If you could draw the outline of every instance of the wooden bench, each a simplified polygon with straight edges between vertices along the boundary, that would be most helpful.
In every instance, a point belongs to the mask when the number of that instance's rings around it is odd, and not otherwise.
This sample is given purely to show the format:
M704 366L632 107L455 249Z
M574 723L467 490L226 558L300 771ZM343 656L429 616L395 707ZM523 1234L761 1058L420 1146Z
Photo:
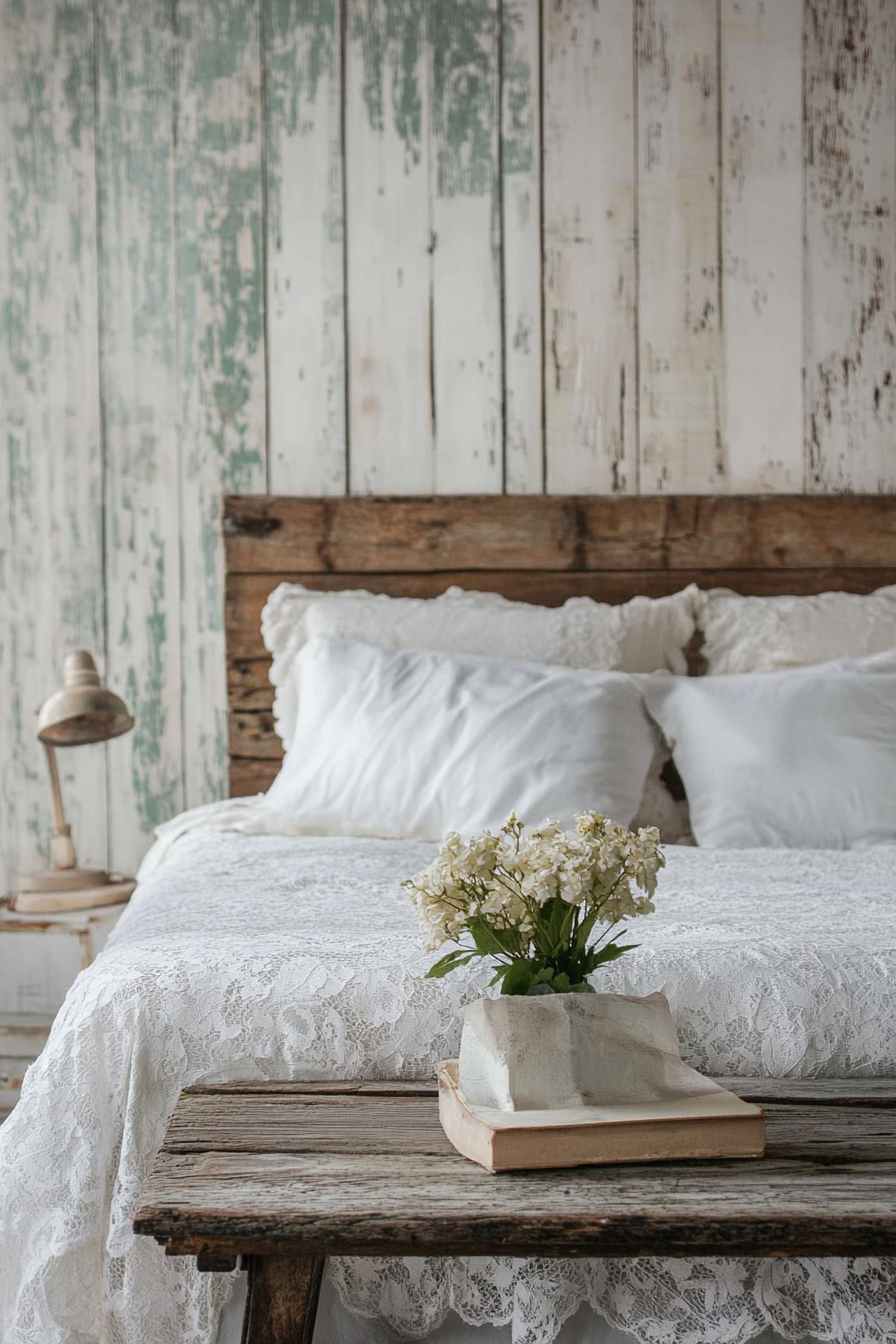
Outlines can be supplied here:
M196 1255L200 1270L233 1270L240 1255L248 1258L249 1279L244 1344L310 1344L324 1262L328 1255L363 1256L855 1256L896 1254L896 1080L791 1082L723 1078L724 1086L767 1108L768 1155L760 1160L688 1162L491 1175L455 1153L440 1128L434 1085L399 1083L239 1083L189 1088L180 1097L136 1212L135 1230L159 1239L169 1255Z

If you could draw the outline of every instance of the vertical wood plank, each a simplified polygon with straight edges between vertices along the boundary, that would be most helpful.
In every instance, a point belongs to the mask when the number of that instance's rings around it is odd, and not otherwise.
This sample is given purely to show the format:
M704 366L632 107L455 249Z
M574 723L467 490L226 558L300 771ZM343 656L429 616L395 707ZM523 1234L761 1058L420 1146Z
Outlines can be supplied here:
M639 401L641 492L724 492L730 485L723 431L719 241L719 102L717 0L638 0L638 183L640 396Z
M876 491L896 488L896 389L893 369L896 340L896 277L894 273L894 146L896 139L896 7L888 0L841 0L836 6L820 0L805 0L805 159L806 260L805 397L806 481L809 491Z
M111 855L115 867L132 871L150 841L153 828L183 807L180 618L180 505L174 203L174 65L172 0L97 0L97 150L100 280L100 345L106 463L108 661L110 680L125 696L137 723L132 734L109 744Z
M10 888L17 870L46 862L50 829L49 790L42 750L34 736L34 709L60 683L63 655L79 645L89 648L103 666L102 495L96 308L96 234L91 5L86 1L0 0L0 421L3 443L0 507L0 893ZM59 753L65 802L81 862L104 866L107 858L105 753L101 746Z
M544 487L542 380L542 322L540 86L540 4L532 0L502 0L501 166L504 299L505 443L505 487L511 494L540 493Z
M549 492L628 492L637 490L635 303L635 235L633 0L550 0L544 11L544 76L545 394L547 487Z
M430 4L427 9L427 45L431 67L432 100L430 175L433 263L432 286L432 344L435 440L434 488L437 493L476 493L501 491L503 483L503 448L501 292L501 186L498 171L499 42L497 0L452 0L451 5Z
M729 470L728 485L734 492L799 492L803 483L802 403L802 0L721 0L722 91L723 303L725 440Z
M430 494L434 486L431 252L433 244L429 189L429 130L431 113L426 42L426 0L343 0L347 7L345 73L346 272L349 325L348 355L350 486L353 492Z
M262 16L266 142L267 354L269 377L269 487L272 492L317 495L345 493L346 459L341 46L342 0L263 0Z
M226 686L223 623L223 552L219 514L222 493L264 492L266 449L260 49L261 45L259 0L178 0L179 47L177 185L179 357L182 413L183 656L185 673L183 691L186 803L190 807L227 794Z

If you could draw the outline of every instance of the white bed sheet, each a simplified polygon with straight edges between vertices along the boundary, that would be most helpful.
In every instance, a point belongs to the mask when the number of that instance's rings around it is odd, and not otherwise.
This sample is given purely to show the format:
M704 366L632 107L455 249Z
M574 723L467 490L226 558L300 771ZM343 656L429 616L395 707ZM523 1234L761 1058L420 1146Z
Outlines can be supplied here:
M180 1089L191 1082L235 1078L431 1077L436 1061L457 1052L460 1005L483 992L487 971L422 982L428 957L399 880L428 861L434 847L413 842L236 835L206 829L184 836L139 889L103 955L73 986L42 1057L27 1076L20 1104L0 1133L0 1336L5 1344L91 1344L95 1341L211 1344L230 1285L226 1277L198 1275L189 1261L166 1260L159 1247L129 1230L136 1198ZM750 851L738 853L671 849L654 915L632 926L641 947L601 973L599 987L631 993L666 992L689 1064L714 1074L896 1075L896 851L836 852ZM329 1271L343 1302L416 1338L425 1338L453 1311L468 1322L512 1323L515 1344L545 1344L583 1303L648 1344L743 1344L771 1326L789 1339L808 1334L858 1344L896 1337L896 1264L889 1261L337 1261Z

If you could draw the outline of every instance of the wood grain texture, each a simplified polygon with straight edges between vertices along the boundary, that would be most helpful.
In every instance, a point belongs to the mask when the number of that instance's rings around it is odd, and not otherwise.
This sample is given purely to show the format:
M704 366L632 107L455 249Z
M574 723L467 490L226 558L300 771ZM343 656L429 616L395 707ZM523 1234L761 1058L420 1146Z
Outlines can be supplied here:
M87 647L104 660L102 469L97 341L97 284L92 12L90 4L38 0L27 5L5 0L0 3L0 426L4 447L0 480L0 873L0 892L9 889L17 870L46 862L50 829L49 790L43 753L34 736L34 711L60 683L63 656L74 647ZM81 862L105 867L107 855L105 806L106 762L101 747L59 755L63 786Z
M280 761L272 759L243 759L235 758L230 761L229 782L229 793L231 797L243 797L265 792L269 789L280 768Z
M443 1131L433 1097L386 1097L370 1094L342 1096L261 1092L243 1094L200 1093L182 1097L166 1131L164 1150L169 1153L322 1153L452 1155L454 1149ZM767 1157L839 1161L896 1161L896 1090L891 1086L886 1096L887 1106L842 1104L831 1096L814 1105L812 1082L804 1090L805 1101L789 1095L786 1103L763 1100L767 1125Z
M270 1257L252 1257L249 1263L248 1291L244 1321L243 1344L311 1344L320 1288L325 1262L323 1257Z
M868 592L896 580L896 502L885 497L651 498L586 499L543 496L429 500L318 500L229 498L224 505L229 567L226 608L231 796L251 795L269 788L284 753L272 717L273 692L268 680L270 664L260 633L261 610L271 591L281 582L294 582L319 591L360 588L397 596L434 597L452 584L549 606L578 595L616 604L640 594L658 598L694 583L703 588L724 587L749 595L804 594L835 590ZM282 564L291 556L310 570L271 570L272 555Z
M287 1243L306 1254L415 1255L630 1256L891 1254L896 1245L893 1212L896 1166L893 1162L819 1164L781 1159L655 1167L585 1168L573 1180L512 1174L512 1180L497 1179L459 1157L247 1154L214 1153L198 1156L161 1154L136 1211L135 1231L172 1240L171 1254L190 1254L192 1247L214 1250L223 1243L239 1252L265 1254Z
M346 178L346 277L349 307L348 378L350 485L355 493L427 493L434 488L433 320L432 267L433 228L430 206L430 59L425 40L426 0L346 0L345 172Z
M266 1096L293 1094L316 1096L336 1095L340 1096L367 1095L404 1096L423 1096L437 1097L439 1084L434 1080L411 1081L388 1079L384 1080L274 1081L266 1081L261 1089ZM236 1080L231 1082L210 1084L194 1084L184 1089L181 1095L202 1097L214 1094L221 1095L255 1095L259 1093L259 1080Z
M724 315L724 358L722 362L724 436L728 487L734 492L800 492L804 482L802 364L803 297L802 96L801 69L803 30L803 0L721 0L721 17L722 311Z
M270 419L269 488L280 493L341 494L346 490L345 324L342 123L342 0L262 0L262 22L265 101L267 286L267 349Z
M893 447L896 418L893 354L896 343L896 282L894 249L894 145L896 141L896 7L888 0L843 0L835 5L822 0L805 0L804 100L805 110L805 380L806 486L813 491L896 489L896 454Z
M100 326L105 464L106 584L109 680L125 698L136 721L134 732L109 744L110 861L119 871L132 872L148 845L153 828L182 809L184 745L181 715L181 608L179 398L177 343L177 268L174 148L175 58L171 0L149 0L137 8L126 0L97 0L97 158L99 214Z
M522 1172L496 1179L452 1151L438 1122L436 1097L287 1090L297 1085L238 1084L227 1090L194 1088L180 1099L137 1210L135 1229L167 1242L169 1253L230 1251L371 1254L826 1254L896 1247L893 1195L896 1190L896 1127L893 1109L832 1104L829 1084L803 1084L809 1097L814 1089L824 1104L774 1103L767 1107L768 1154L764 1159L580 1168L557 1176Z
M728 454L724 436L721 319L718 32L716 0L638 0L638 280L640 489L645 492L721 493L729 488Z
M809 1079L721 1076L713 1081L746 1100L757 1103L770 1102L801 1105L810 1101L814 1105L869 1105L875 1108L896 1106L896 1080L891 1078ZM438 1082L434 1080L385 1080L312 1081L279 1081L237 1080L225 1083L195 1084L183 1090L180 1105L186 1105L186 1098L195 1097L200 1099L216 1096L246 1096L269 1098L288 1095L308 1097L397 1096L419 1096L438 1097Z
M228 573L425 573L466 570L649 570L889 568L896 558L896 505L892 498L874 496L819 499L797 496L699 498L503 497L305 500L282 498L230 497L223 508Z
M196 806L225 793L227 754L223 618L223 559L220 546L220 498L227 491L264 490L266 481L265 375L263 341L264 285L261 197L262 168L259 0L178 0L178 73L177 228L180 396L181 400L181 489L183 573L180 618L183 666L194 671L184 677L182 710L190 740L183 759L185 805Z
M551 493L578 492L620 493L637 491L635 287L634 14L632 0L554 0L543 7L544 243L546 486Z
M543 386L541 218L541 6L528 0L501 0L501 178L504 374L504 485L509 494L539 493L544 489L543 418Z

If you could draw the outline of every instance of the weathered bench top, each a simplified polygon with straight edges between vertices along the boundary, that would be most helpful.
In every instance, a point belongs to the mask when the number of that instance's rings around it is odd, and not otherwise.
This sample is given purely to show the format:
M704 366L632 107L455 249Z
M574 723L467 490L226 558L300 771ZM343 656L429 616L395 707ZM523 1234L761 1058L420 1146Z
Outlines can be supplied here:
M722 1078L723 1085L766 1108L768 1144L766 1158L580 1168L555 1172L490 1174L455 1153L439 1125L435 1084L245 1083L189 1088L180 1098L137 1209L135 1231L156 1237L171 1254L200 1256L211 1266L208 1256L443 1255L637 1256L650 1255L850 1256L896 1254L896 1080L790 1082Z

